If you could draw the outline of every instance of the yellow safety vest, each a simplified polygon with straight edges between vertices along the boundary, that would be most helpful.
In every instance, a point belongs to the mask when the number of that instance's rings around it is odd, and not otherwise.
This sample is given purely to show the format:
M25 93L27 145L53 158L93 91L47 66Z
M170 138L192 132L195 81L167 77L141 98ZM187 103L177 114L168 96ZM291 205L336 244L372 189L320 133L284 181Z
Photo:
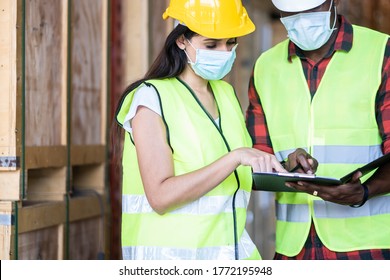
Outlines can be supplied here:
M126 134L124 147L123 162L122 229L122 250L124 259L236 259L261 259L260 255L245 229L247 207L250 196L252 181L250 167L240 166L218 186L196 201L163 215L157 214L150 206L144 192L134 146L130 135ZM160 100L162 116L167 130L167 140L171 148L174 163L175 175L181 175L201 168L210 164L230 151L240 147L251 147L252 143L245 126L244 118L238 100L232 87L224 81L209 81L219 108L220 128L202 106L190 88L178 78L158 80L148 80L145 85L155 87ZM118 122L123 125L123 120L129 109L135 90L125 98L117 117Z
M311 97L299 57L294 56L291 63L285 58L288 51L288 39L261 55L255 66L255 85L263 106L274 151L279 160L286 159L288 154L300 147L305 149L319 161L318 175L334 177L339 178L359 167L381 156L381 140L375 116L375 99L381 80L381 73L385 47L388 39L388 35L353 25L354 35L353 47L349 52L337 51L332 58L315 96ZM390 196L386 195L370 199L363 207L353 208L328 202L310 195L299 193L281 193L276 194L277 227L276 232L276 251L287 256L295 256L300 252L306 240L313 219L319 238L329 250L340 252L379 248L390 248Z

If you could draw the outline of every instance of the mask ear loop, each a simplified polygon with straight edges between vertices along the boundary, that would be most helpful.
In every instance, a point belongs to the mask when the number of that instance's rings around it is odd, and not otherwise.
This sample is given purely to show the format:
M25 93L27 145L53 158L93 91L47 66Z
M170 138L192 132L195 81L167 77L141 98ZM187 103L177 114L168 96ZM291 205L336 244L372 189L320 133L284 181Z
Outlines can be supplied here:
M231 52L237 51L236 50L238 46L238 43L236 43L230 51Z
M187 52L186 53L186 49L183 49L183 50L185 53L188 59L188 63L193 64L195 63L191 60L191 59ZM197 54L197 50L187 38L185 38L187 41L196 52ZM196 64L196 59L195 62Z
M334 21L333 25L331 29L333 31L338 29L336 28L335 28L337 20L337 6L335 5L334 4L334 3L334 1L332 0L332 2L331 6L329 10L330 11L332 6L333 6L334 5L334 11L335 12Z

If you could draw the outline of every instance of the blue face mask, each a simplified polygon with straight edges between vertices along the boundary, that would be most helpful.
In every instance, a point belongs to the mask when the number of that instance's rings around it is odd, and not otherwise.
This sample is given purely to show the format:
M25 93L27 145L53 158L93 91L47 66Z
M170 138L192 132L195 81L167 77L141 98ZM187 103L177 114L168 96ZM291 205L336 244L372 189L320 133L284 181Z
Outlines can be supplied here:
M192 62L186 51L184 50L189 60L189 63L196 74L200 76L206 80L219 80L226 76L230 72L236 57L236 53L235 51L237 44L233 47L231 51L217 51L213 50L197 49L188 41L191 46L195 49L196 53L196 61Z
M333 5L333 0L330 6L329 11L321 12L302 13L291 16L280 18L281 21L287 30L289 39L296 45L303 50L310 51L318 49L324 45L328 41L332 34L335 29L337 11L335 5L335 19L333 23L333 27L330 28L331 9Z

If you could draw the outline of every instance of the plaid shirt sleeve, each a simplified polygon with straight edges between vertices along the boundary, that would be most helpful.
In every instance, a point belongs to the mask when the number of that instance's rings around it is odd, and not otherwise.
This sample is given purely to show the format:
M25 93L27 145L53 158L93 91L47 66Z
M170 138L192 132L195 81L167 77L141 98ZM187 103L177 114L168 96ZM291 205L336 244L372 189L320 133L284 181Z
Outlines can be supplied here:
M377 106L376 110L377 114L377 121L383 142L383 153L390 153L390 79L389 81L390 73L390 40L389 38L386 48L384 58L382 73L382 82L379 89L376 102Z
M254 75L253 70L249 82L248 96L249 100L249 105L246 114L246 124L253 143L253 147L266 152L273 154L273 150L267 127L265 114L264 113L258 94L254 84Z

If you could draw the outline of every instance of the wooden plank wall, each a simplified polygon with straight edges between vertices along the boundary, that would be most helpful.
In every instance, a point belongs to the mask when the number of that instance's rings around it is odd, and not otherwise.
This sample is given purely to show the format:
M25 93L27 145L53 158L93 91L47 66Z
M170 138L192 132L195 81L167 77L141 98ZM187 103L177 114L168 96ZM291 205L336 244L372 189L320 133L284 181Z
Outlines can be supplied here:
M26 7L26 28L25 32L26 40L26 47L25 51L26 55L26 75L25 79L26 91L26 132L25 136L26 142L26 146L34 147L35 146L43 147L66 146L66 73L67 28L66 24L67 8L65 1L53 1L50 6L41 1L31 1Z
M107 98L108 78L108 52L109 0L85 0L81 1L65 0L1 0L0 5L0 20L2 28L0 32L0 113L2 120L0 128L0 214L2 218L0 226L0 259L58 259L71 258L76 259L109 257L108 229L109 215L107 168L107 122L109 110Z
M91 46L104 46L107 42L107 37L106 30L101 27L107 26L107 1L103 0L72 1L72 44L71 48L72 52L72 78L71 85L72 89L71 104L71 141L72 145L103 145L106 141L105 118L106 120L106 93L107 71L106 62L107 54L102 51L101 47L97 47L91 48Z

